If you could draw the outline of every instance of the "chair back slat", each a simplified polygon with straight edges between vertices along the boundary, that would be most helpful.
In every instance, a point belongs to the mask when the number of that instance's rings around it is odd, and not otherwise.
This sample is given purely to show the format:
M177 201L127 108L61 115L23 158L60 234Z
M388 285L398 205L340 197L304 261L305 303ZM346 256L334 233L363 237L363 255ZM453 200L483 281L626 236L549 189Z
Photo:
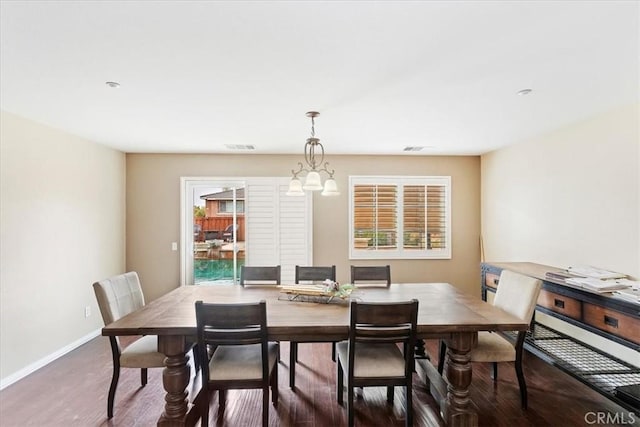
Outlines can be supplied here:
M225 334L219 331L213 332L205 329L203 337L203 342L211 344L208 345L239 345L260 344L261 340L260 338L255 336L256 335L252 333L242 334L235 334L231 337L226 337Z
M205 324L203 332L203 341L208 344L213 345L243 345L260 343L262 338L260 325L248 325L245 327L238 327L228 326L223 328L219 327L212 327Z
M399 342L409 341L412 327L411 324L400 324L395 327L370 327L367 325L356 325L357 331L354 339L358 342L378 343Z
M240 285L244 286L247 285L281 285L281 265L277 266L241 266L240 275Z
M381 283L390 286L391 282L390 265L382 266L355 266L351 265L351 284L364 283Z
M299 284L304 281L305 282L321 282L327 279L334 281L336 280L336 265L328 266L302 266L296 265L295 270L295 283Z

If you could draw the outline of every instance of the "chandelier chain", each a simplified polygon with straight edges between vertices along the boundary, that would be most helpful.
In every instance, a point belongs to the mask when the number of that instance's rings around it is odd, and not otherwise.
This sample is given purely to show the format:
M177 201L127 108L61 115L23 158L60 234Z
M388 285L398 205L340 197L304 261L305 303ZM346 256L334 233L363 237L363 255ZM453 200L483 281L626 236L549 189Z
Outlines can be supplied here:
M311 127L311 137L313 138L315 137L315 133L314 124L315 126L314 116L312 116L311 119L312 126Z

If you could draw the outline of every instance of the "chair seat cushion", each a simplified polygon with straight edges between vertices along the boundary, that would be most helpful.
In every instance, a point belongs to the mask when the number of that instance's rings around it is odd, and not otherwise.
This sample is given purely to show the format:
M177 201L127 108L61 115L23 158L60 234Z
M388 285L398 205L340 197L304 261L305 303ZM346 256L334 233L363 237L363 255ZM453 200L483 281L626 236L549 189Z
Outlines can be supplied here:
M354 358L354 377L359 378L405 377L405 360L402 353L396 344L375 344L357 343ZM348 376L348 341L343 341L336 344L336 353L345 372Z
M152 335L144 336L127 346L121 353L120 360L121 367L136 368L144 368L163 367L166 356L164 354L157 351L158 345L157 336Z
M514 345L497 333L485 332L479 332L478 337L477 346L472 350L470 354L472 362L504 362L515 361L516 355Z
M251 345L227 346L218 346L215 351L209 363L209 377L210 381L223 380L258 380L262 378L261 344L253 344ZM275 363L277 363L278 347L278 343L268 342L268 354L269 371L270 373Z

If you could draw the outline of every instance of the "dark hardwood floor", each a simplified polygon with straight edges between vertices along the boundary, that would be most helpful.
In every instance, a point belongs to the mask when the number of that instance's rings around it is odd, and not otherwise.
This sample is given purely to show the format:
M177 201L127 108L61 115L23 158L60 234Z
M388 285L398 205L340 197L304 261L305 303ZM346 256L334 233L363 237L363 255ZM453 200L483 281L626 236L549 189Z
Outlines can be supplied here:
M108 338L98 337L0 392L0 426L154 426L164 405L161 369L149 370L149 384L141 389L139 370L123 369L116 396L114 418L106 420L106 400L112 369ZM524 369L529 388L529 410L520 410L519 391L512 364L500 364L499 381L495 385L489 377L489 364L474 364L471 397L478 407L480 426L592 426L594 418L585 419L586 414L592 412L625 413L629 412L567 375L527 352L525 358ZM300 363L297 368L297 391L288 388L288 343L282 343L282 361L279 367L279 382L280 396L278 409L270 408L270 426L346 426L346 410L336 404L335 383L335 366L330 357L331 344L300 344L299 350ZM381 388L365 388L363 398L356 402L356 426L404 426L403 392L397 392L394 406L387 405L385 390ZM211 401L210 426L256 426L260 424L261 391L229 391L225 410L219 411L216 397ZM439 426L435 403L416 375L414 379L414 417L416 426ZM427 347L435 364L437 357L436 342L428 342Z

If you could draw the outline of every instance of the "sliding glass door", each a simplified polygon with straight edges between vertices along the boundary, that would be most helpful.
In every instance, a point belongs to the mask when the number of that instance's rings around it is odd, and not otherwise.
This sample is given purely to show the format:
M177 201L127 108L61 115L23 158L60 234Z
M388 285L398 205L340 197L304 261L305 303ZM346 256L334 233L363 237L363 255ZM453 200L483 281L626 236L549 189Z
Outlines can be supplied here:
M224 180L193 178L183 185L184 194L183 207L183 265L185 284L204 285L236 284L239 277L239 269L245 258L245 213L244 182Z
M240 178L186 177L181 179L181 284L186 285L206 285L237 284L241 265L281 265L283 283L293 283L296 265L312 265L312 196L296 197L286 196L290 178Z

